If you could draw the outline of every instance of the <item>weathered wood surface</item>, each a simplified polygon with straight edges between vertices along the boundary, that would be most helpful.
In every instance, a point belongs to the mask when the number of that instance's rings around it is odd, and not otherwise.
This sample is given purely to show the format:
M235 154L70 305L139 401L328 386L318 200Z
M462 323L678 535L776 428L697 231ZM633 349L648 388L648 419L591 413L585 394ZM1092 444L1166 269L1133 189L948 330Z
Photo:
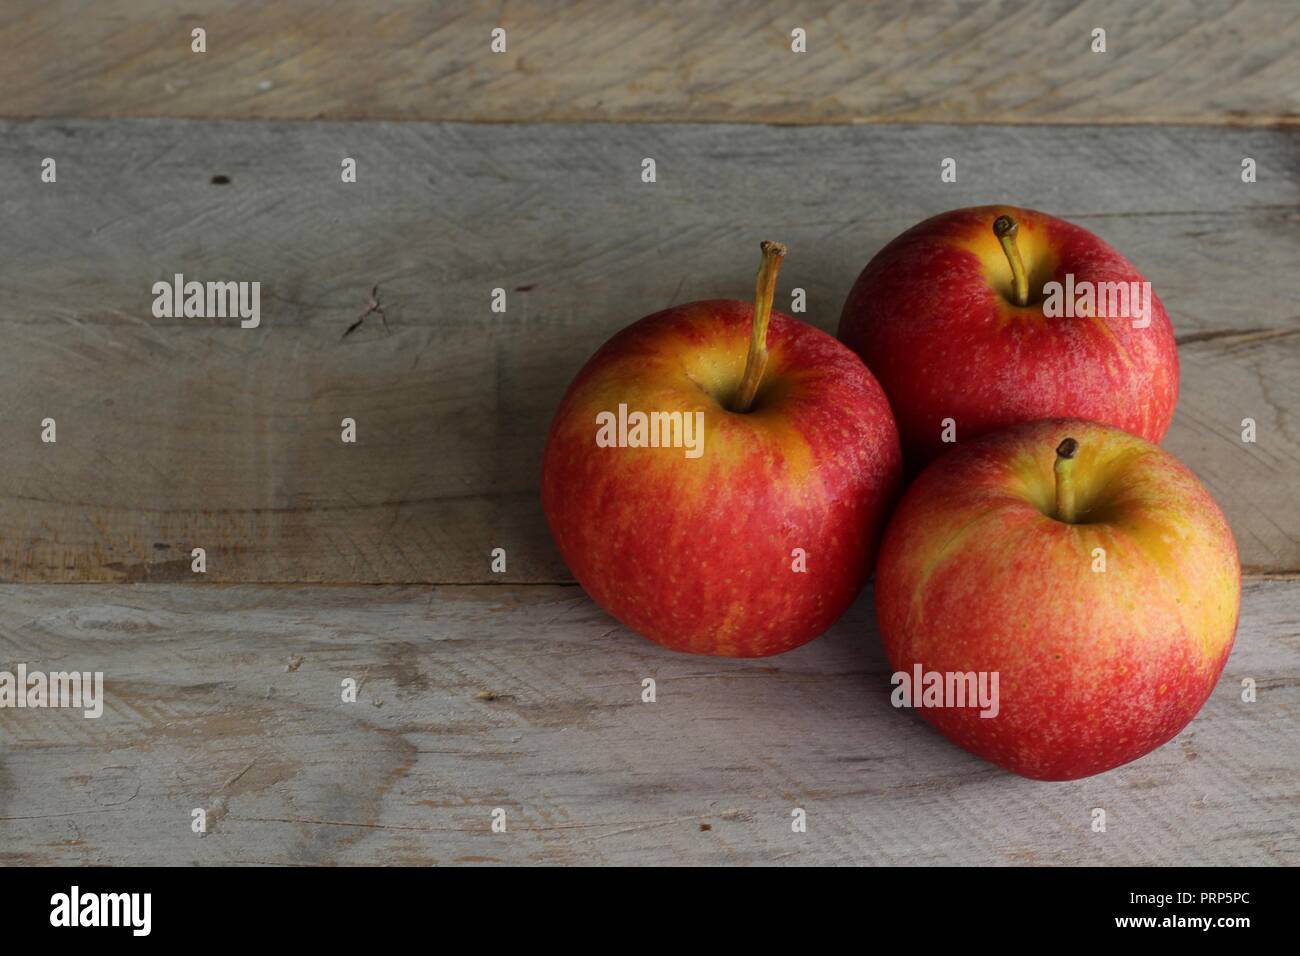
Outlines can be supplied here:
M639 316L687 299L751 296L757 240L775 236L790 246L777 304L786 309L792 287L807 289L809 322L834 332L842 299L862 265L893 235L938 210L1005 200L1052 211L1094 229L1130 256L1156 285L1182 338L1183 395L1167 445L1201 475L1227 512L1249 574L1300 572L1300 425L1294 420L1300 371L1300 299L1294 277L1300 233L1300 131L1022 127L531 126L42 121L0 124L0 335L0 579L45 581L190 581L190 549L207 549L207 581L483 583L571 581L548 536L537 499L538 469L548 423L567 383L603 339ZM151 284L179 272L190 279L261 281L262 326L245 331L235 319L153 319ZM1259 183L1240 182L1241 156L1259 161ZM357 157L359 182L340 183L340 160ZM939 161L957 158L958 183L940 184ZM57 158L58 183L38 181L42 157ZM506 548L508 574L490 574L489 551ZM658 159L658 182L640 182L641 158ZM1242 418L1258 421L1258 443L1240 443ZM339 441L343 417L357 420L357 445ZM506 314L489 311L494 287L508 291ZM39 440L44 418L56 419L58 443Z
M318 588L16 585L0 588L0 668L103 670L108 705L97 721L67 710L0 710L0 864L250 863L781 863L1300 864L1300 626L1300 583L1256 582L1246 585L1239 637L1219 687L1190 727L1165 747L1123 768L1080 782L1044 784L1013 777L950 745L914 714L895 710L869 598L863 598L827 636L779 658L748 662L673 655L619 628L575 587ZM341 702L341 681L351 676L362 684L357 703ZM191 832L193 808L207 810L208 833ZM795 806L808 813L807 834L790 831ZM491 811L505 809L508 832L491 833ZM1256 680L1258 700L1241 702L1244 678ZM646 677L656 680L656 703L640 701ZM1108 814L1105 834L1090 829L1098 806Z
M838 2L657 3L644 0L588 0L580 3L394 0L273 4L252 0L217 0L197 6L166 0L8 0L0 10L0 114L9 117L55 116L514 121L693 121L815 124L869 122L1293 124L1300 120L1300 18L1291 0L1180 0L1143 4L1114 0L966 3L925 0ZM507 30L507 51L492 54L489 35L496 26ZM191 30L207 31L207 53L191 52ZM1106 29L1107 53L1091 52L1093 29ZM806 30L807 53L791 52L793 29Z

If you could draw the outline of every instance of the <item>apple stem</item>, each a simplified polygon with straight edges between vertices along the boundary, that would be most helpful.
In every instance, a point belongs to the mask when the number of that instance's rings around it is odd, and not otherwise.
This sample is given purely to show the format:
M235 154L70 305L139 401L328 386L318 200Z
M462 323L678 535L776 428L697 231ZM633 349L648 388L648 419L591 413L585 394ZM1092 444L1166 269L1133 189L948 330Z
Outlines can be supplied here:
M1079 446L1075 439L1067 437L1057 447L1054 467L1056 499L1056 516L1058 520L1068 523L1076 523L1076 503L1073 476L1074 462Z
M751 338L742 380L732 404L732 411L739 413L750 412L764 374L768 358L767 336L778 273L787 248L779 242L763 241L760 245L763 258L757 274Z
M1029 303L1028 277L1016 241L1018 226L1014 219L1007 215L999 215L993 223L993 232L998 239L1010 265L1012 273L1014 289L1014 299L1017 305L1024 307Z

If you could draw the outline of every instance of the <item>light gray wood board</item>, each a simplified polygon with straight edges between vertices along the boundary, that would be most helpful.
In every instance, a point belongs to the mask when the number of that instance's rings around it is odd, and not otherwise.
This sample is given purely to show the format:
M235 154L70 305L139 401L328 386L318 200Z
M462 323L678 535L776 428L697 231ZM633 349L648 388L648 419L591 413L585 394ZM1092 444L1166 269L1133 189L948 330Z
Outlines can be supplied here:
M885 126L821 127L599 125L539 126L137 121L0 123L0 333L0 577L10 580L188 581L191 547L207 549L209 581L490 582L489 550L506 547L510 581L568 581L541 517L536 485L547 426L569 380L604 339L640 316L689 299L751 296L759 239L772 237L790 245L777 303L787 309L792 287L808 290L808 321L834 332L843 298L864 262L900 230L949 207L1008 200L1075 219L1126 252L1153 281L1183 339L1183 391L1169 446L1203 477L1226 511L1252 574L1300 571L1300 428L1293 418L1300 367L1300 293L1294 277L1300 236L1300 131L1122 128ZM261 281L262 327L244 331L234 319L153 319L151 285L180 272L190 279ZM1241 156L1259 161L1260 182L1240 182ZM38 182L43 156L58 159L58 183ZM939 182L940 159L958 159L958 183ZM359 160L359 182L340 183L342 157ZM1242 418L1258 420L1258 444L1241 445ZM506 315L488 310L493 287L508 290ZM343 417L358 421L358 444L339 441ZM641 159L657 158L658 182L640 182ZM58 443L41 443L39 422L56 419Z
M519 0L430 3L426 0L266 3L259 0L208 0L199 6L167 0L7 0L0 10L0 110L6 116L182 116L202 118L781 122L806 124L896 121L1076 123L1080 122L1295 123L1300 116L1300 20L1290 0L1169 0L1144 4L1115 0L1049 0L952 3L948 0L877 0L862 2L747 0L743 3ZM507 29L507 48L498 55L489 49L492 29ZM207 30L206 53L191 52L191 30ZM806 30L806 53L791 52L791 31ZM1106 29L1106 53L1092 52L1093 29Z
M11 585L0 588L0 668L104 671L107 705L98 720L67 710L0 709L0 864L374 863L607 863L1300 864L1300 583L1255 581L1246 586L1238 639L1217 691L1191 725L1170 744L1126 767L1083 781L1045 784L1013 777L951 745L914 714L895 709L869 597L864 596L827 636L777 659L738 661L673 654L623 630L573 586L325 588ZM190 832L193 808L207 809L208 833ZM341 702L341 681L360 681L358 702ZM790 831L795 806L808 813L807 834ZM491 811L505 808L508 832L491 833ZM1241 702L1241 682L1256 680L1258 700ZM646 677L656 680L656 703L640 701ZM1090 829L1097 806L1107 811L1105 834Z

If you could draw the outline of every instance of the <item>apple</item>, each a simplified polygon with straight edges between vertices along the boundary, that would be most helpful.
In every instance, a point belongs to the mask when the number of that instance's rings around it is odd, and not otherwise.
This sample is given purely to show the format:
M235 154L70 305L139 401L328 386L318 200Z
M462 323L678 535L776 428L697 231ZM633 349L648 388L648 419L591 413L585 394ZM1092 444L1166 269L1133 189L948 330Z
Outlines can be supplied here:
M964 443L929 466L903 495L882 542L875 586L879 627L889 662L897 674L996 674L1000 698L993 718L969 706L920 707L920 714L954 743L1012 772L1035 779L1066 780L1097 774L1142 756L1174 737L1197 713L1216 685L1233 643L1239 613L1240 571L1234 538L1216 503L1191 472L1168 453L1127 432L1093 422L1057 419L1025 424Z
M1084 228L1039 212L1007 206L989 206L949 211L920 223L891 241L871 260L856 280L842 311L838 337L859 354L884 387L894 410L908 467L916 470L956 443L1016 423L1054 417L1075 417L1101 421L1158 444L1169 427L1177 398L1179 371L1174 334L1164 307L1138 271L1112 247Z
M901 450L887 398L861 361L834 337L771 309L784 246L765 242L754 304L717 299L679 305L640 319L604 344L573 380L554 418L544 453L541 487L544 512L561 556L591 598L626 627L670 649L722 656L759 657L787 651L823 633L860 592L901 477Z

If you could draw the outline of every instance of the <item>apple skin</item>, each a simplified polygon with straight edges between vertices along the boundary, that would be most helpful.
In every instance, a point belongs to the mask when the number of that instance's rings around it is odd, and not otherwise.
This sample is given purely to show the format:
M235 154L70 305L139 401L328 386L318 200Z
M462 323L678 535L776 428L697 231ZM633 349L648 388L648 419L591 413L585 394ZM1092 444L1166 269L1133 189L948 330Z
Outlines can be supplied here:
M843 307L838 336L862 357L884 388L894 410L908 466L916 471L952 446L942 442L942 421L953 418L958 442L1013 424L1054 417L1086 418L1109 424L1159 444L1172 420L1178 392L1179 368L1174 336L1166 311L1153 292L1149 328L1135 329L1128 318L1044 317L1040 300L1021 308L1012 301L1011 269L991 225L999 215L1011 215L1018 225L1018 244L1028 274L1030 294L1041 296L1043 285L1073 272L1076 282L1144 281L1140 273L1119 253L1095 235L1071 223L1035 211L1008 206L986 206L949 211L922 222L891 241L864 267Z
M593 600L628 628L673 650L722 656L757 657L785 652L822 634L852 602L866 579L886 516L901 481L901 452L890 407L880 386L855 355L827 333L773 311L767 338L770 357L753 409L742 415L723 407L742 381L754 307L740 301L714 300L685 304L645 317L617 334L592 357L571 384L554 419L544 454L541 502L555 542L568 567ZM616 410L624 402L631 411L704 412L703 456L688 460L680 448L597 447L596 414ZM794 548L806 551L807 573L792 571Z
M875 584L878 623L893 671L990 672L1000 673L1000 713L983 719L976 709L920 709L921 715L954 743L1016 774L1043 780L1070 780L1103 772L1146 754L1177 735L1208 699L1229 656L1239 615L1240 571L1234 538L1216 503L1191 472L1167 453L1133 435L1091 422L1054 420L1021 425L962 445L927 468L902 497L882 543ZM1081 523L1066 524L1047 514L1055 507L1054 448L1067 436L1080 442L1074 472ZM1092 571L1094 547L1106 549L1106 571Z

